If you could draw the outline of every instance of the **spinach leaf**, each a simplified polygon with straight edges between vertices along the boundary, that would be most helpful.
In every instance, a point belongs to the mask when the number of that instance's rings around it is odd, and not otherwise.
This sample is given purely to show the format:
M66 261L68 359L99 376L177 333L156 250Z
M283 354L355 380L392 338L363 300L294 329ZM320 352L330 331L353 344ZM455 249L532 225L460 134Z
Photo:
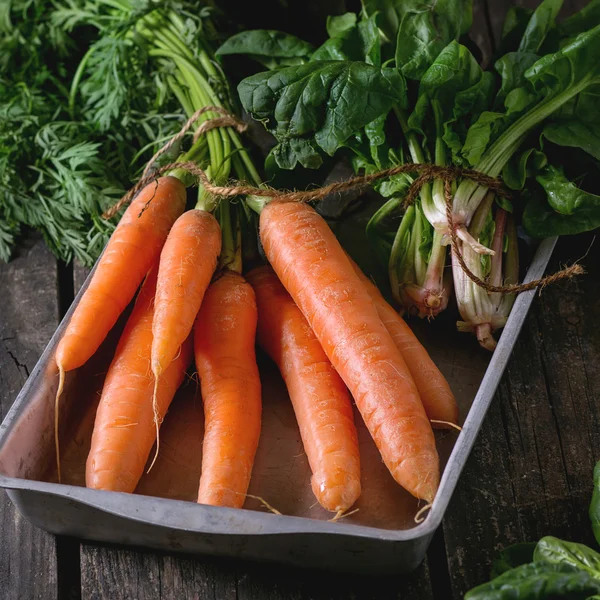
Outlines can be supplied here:
M395 44L402 16L400 8L401 0L362 0L362 5L364 13L370 17L377 17L377 22L378 26L386 40Z
M375 16L363 19L357 24L355 13L346 13L354 16L354 21L351 27L349 20L327 28L334 34L312 54L311 61L342 60L363 61L377 66L381 66L381 39ZM336 18L341 19L347 15Z
M252 30L241 32L229 38L216 52L217 56L236 55L248 55L271 70L280 66L289 66L305 62L315 48L309 43L295 36L283 32L268 30Z
M559 11L563 3L563 0L543 0L534 12L529 21L525 30L519 47L519 51L524 52L537 52L539 49L551 28L555 25L555 21Z
M472 124L468 131L464 146L462 150L463 155L470 165L475 165L479 162L495 133L498 130L505 115L501 113L485 111L480 116L475 123Z
M559 120L544 127L541 136L551 142L561 146L581 148L596 159L600 160L600 123L587 123L577 120Z
M532 147L520 153L513 155L503 170L502 177L504 182L510 189L517 190L523 189L526 179L532 176L547 165L547 158L545 154Z
M523 215L523 224L527 232L534 237L546 237L556 235L566 235L575 234L594 229L600 226L600 197L580 189L567 178L562 171L552 166L548 166L536 178L542 189L534 193L532 198L527 202Z
M357 23L357 16L355 13L349 12L342 15L332 16L328 16L326 26L327 32L330 38L336 37L354 28Z
M600 83L600 24L592 29L581 34L572 42L556 53L544 56L539 60L526 72L525 76L537 92L547 97L554 95L559 95L563 92L570 97L575 95L590 85Z
M500 110L504 104L507 95L515 89L523 87L526 83L525 73L539 58L536 54L529 52L511 52L506 54L496 61L495 68L501 77L501 86L496 97L495 104L495 109Z
M536 179L542 186L546 192L550 206L556 211L564 215L572 215L578 213L596 213L600 219L600 197L586 192L580 189L574 184L564 175L563 171L553 166L549 166L538 175Z
M591 576L600 581L600 554L586 546L578 543L564 541L551 536L548 536L541 539L536 546L534 553L534 561L544 561L549 563L562 564L567 564L582 571L588 572Z
M275 155L277 163L283 168L293 168L298 161L303 165L320 163L317 159L319 149L332 156L355 132L389 111L394 104L404 105L406 101L406 84L401 75L394 69L373 67L362 62L338 61L323 61L257 74L243 80L237 88L243 108L254 118L263 122L268 130L273 133L280 144L280 148Z
M594 594L600 592L600 582L591 577L587 572L581 571L568 564L541 562L535 562L517 567L505 572L490 582L477 587L465 594L465 600L537 600L559 598L566 600L585 600Z
M439 54L452 40L456 40L464 31L464 24L470 25L471 19L471 3L464 0L397 0L396 5L396 12L401 19L397 33L396 54L396 65L407 78L414 79L420 79Z
M511 6L508 10L503 24L502 37L498 54L503 55L510 51L514 51L518 49L533 12L532 10L524 7L516 6Z
M494 579L503 573L519 566L533 561L533 553L536 546L535 542L519 543L510 546L501 551L494 560L492 564L491 574L491 578Z
M594 470L593 479L594 485L592 497L589 509L589 515L592 525L592 529L595 537L598 544L600 544L600 461L596 463Z
M586 6L562 22L558 27L560 32L564 36L575 36L589 29L591 24L600 22L600 0L591 0Z

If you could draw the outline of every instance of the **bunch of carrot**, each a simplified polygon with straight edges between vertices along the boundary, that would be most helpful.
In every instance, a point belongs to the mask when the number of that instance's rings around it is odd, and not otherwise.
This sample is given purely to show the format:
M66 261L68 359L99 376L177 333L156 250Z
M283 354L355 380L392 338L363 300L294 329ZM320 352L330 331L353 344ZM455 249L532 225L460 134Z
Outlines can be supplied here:
M154 444L159 453L159 427L194 355L206 416L198 502L240 508L246 497L261 427L261 388L255 353L255 338L279 367L289 392L312 473L312 490L323 508L340 513L349 509L361 494L360 459L351 403L352 396L394 480L416 497L432 502L439 482L439 463L431 423L457 423L457 406L449 386L415 336L374 285L349 258L322 217L305 203L273 201L260 206L260 238L270 265L258 266L243 276L236 207L224 201L218 208L219 221L208 210L185 210L186 186L171 174L147 185L129 206L103 254L59 344L56 355L60 381L55 419L66 373L84 364L95 352L142 284L107 374L97 414L86 470L87 487L133 493L142 474Z

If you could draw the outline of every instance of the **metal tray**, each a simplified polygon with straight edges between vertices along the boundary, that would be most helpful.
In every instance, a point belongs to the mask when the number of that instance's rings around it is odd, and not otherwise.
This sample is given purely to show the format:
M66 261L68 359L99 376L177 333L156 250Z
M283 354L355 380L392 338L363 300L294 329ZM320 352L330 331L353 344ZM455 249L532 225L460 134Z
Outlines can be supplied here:
M53 424L57 372L53 359L56 346L82 290L41 357L0 428L0 483L23 516L39 527L53 533L161 549L281 562L299 566L367 572L410 571L419 565L442 518L500 380L535 293L522 293L517 300L491 360L468 335L456 333L452 322L433 328L417 324L418 334L449 381L457 397L464 422L462 432L436 432L443 475L431 512L420 526L413 522L419 503L396 484L386 470L358 414L356 418L361 449L363 494L357 505L360 511L339 522L328 522L329 515L316 504L309 485L310 473L285 387L273 365L264 357L259 358L263 388L263 430L249 494L260 495L286 516L270 515L257 499L248 498L243 511L195 504L200 467L203 424L201 401L192 380L179 391L161 430L161 454L152 472L143 477L134 495L92 490L83 487L85 462L102 382L124 320L118 323L96 355L84 367L68 374L61 409L64 484L55 483ZM542 241L530 264L525 281L542 276L555 244L555 238Z

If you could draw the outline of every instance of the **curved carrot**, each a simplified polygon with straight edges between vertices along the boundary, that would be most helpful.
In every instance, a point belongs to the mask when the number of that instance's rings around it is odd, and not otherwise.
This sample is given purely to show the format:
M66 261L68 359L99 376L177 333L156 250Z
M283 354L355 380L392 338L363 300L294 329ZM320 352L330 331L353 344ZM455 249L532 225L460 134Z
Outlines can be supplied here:
M311 480L312 490L320 504L329 511L347 511L361 495L360 462L357 434L354 423L350 395L344 383L332 366L306 320L271 268L264 265L253 270L246 276L256 292L258 311L258 341L277 365L286 384L294 408L305 450L313 474Z
M195 359L200 381L205 414L205 429L201 475L198 496L198 503L239 508L243 506L250 479L261 428L261 387L255 353L255 339L257 320L257 311L254 291L241 275L228 270L208 288L194 328Z
M99 261L89 285L72 316L57 349L56 356L57 364L66 372L82 365L94 354L134 295L147 272L156 261L170 229L177 218L184 211L186 199L186 189L182 182L172 176L161 178L145 187L131 203L111 237Z
M439 484L439 462L433 433L414 382L402 357L380 319L372 301L336 238L324 220L308 204L272 201L262 210L260 220L260 236L266 254L277 275L303 313L332 364L349 388L387 467L396 481L415 496L431 502Z
M125 492L133 492L142 474L152 446L156 440L155 416L152 403L154 378L149 367L152 337L153 303L155 293L157 269L153 269L146 279L121 337L106 377L93 431L91 446L86 465L86 485L90 488ZM158 418L162 421L175 394L183 380L192 355L191 336L182 346L180 355L170 365L161 378L157 398Z
M157 380L178 353L181 345L190 333L217 264L217 259L221 249L221 232L218 222L212 214L203 210L194 209L185 213L177 219L166 241L160 256L153 326L152 360L151 367Z
M133 297L140 284L150 268L157 260L169 231L177 218L185 209L186 189L183 183L175 177L165 176L146 186L130 204L111 237L97 265L89 285L76 308L57 347L55 358L59 373L59 380L55 403L55 447L59 482L61 478L58 432L59 400L64 386L65 372L81 366L94 354Z
M402 355L416 385L426 413L429 419L437 422L431 424L435 428L446 428L451 427L441 422L458 424L458 406L454 395L447 381L410 328L402 318L386 301L377 287L362 271L350 257L348 257L357 275L363 283L373 302L383 324L390 334L396 346Z

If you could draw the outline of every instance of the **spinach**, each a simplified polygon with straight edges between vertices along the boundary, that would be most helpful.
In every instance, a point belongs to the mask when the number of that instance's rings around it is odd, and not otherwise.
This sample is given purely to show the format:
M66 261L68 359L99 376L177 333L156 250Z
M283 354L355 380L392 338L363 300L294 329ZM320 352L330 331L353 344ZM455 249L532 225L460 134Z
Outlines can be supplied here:
M587 573L565 563L532 562L515 568L503 573L490 582L475 588L465 595L465 600L537 600L559 598L566 600L586 600L592 595L600 592L600 583Z
M532 562L536 543L530 542L518 543L510 546L502 550L492 562L491 577L493 579L505 572L527 563Z
M546 194L547 205L540 206L539 201L529 202L526 206L523 217L523 222L526 229L530 234L539 237L550 235L572 234L594 229L600 225L600 196L584 191L579 188L567 178L562 170L552 166L548 166L535 178Z
M472 21L472 0L363 0L363 10L369 16L377 16L377 22L386 40L395 45L395 58L397 67L408 79L419 79L436 58L443 48L452 40L456 40L470 28Z
M555 26L555 21L559 11L563 3L563 0L543 0L531 17L524 31L519 47L519 52L529 52L534 53L539 50L547 35L551 28Z
M305 63L315 49L311 44L297 37L283 32L268 30L253 30L241 32L231 37L218 48L216 56L241 55L248 55L270 69L278 67Z
M600 123L586 123L575 119L573 120L559 120L548 124L542 131L541 136L551 142L561 146L580 148L598 160L600 160Z
M567 564L573 567L587 572L594 578L600 581L600 554L584 545L572 542L567 542L551 536L548 536L541 539L535 548L533 560L559 564Z
M297 163L308 166L321 164L320 150L332 156L355 132L389 111L393 105L406 103L406 85L401 75L395 69L374 67L363 62L341 61L318 61L295 67L290 67L271 72L260 73L245 79L237 86L243 108L255 119L262 121L279 142L275 158L281 168L294 168Z

